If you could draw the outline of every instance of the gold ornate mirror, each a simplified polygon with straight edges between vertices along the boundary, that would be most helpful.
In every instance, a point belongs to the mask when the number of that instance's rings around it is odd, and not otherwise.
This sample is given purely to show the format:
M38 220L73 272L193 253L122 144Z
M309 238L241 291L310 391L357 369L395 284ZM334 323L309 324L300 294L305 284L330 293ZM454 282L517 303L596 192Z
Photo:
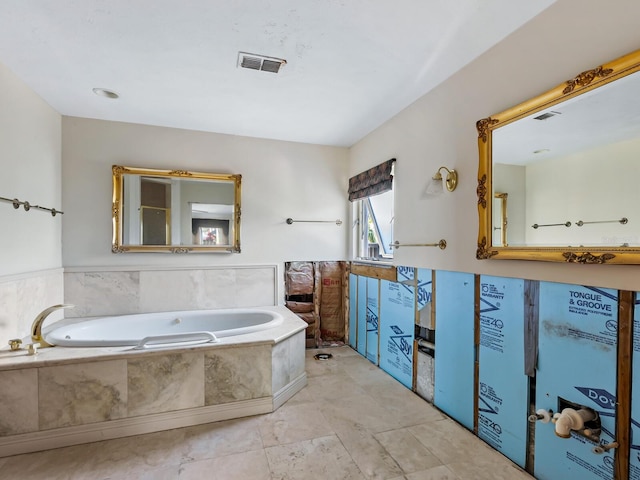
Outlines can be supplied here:
M477 121L479 154L478 189L479 236L476 257L480 259L512 259L599 264L603 263L640 264L640 214L636 214L640 197L640 50L584 72L535 98L500 113ZM506 197L509 201L508 235L506 215Z
M202 252L240 252L240 216L241 175L194 172L179 170L163 170L129 167L114 165L112 169L113 175L113 205L112 210L113 230L112 249L113 253L134 252L162 252L179 253Z

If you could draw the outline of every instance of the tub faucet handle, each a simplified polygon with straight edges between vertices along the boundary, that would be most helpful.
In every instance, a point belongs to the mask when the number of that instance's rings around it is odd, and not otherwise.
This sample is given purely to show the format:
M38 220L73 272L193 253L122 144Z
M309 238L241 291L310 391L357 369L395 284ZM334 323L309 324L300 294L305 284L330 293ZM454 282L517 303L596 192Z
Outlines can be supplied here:
M21 339L10 339L8 342L9 345L11 350L14 351L21 349L22 341Z

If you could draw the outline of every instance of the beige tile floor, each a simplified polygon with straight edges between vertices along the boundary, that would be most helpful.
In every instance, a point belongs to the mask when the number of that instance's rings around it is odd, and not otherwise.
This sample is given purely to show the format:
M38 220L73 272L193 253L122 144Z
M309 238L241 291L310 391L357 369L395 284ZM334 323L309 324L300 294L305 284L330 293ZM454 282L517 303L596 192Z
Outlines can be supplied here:
M393 480L515 480L532 478L514 464L348 347L321 350L334 354L331 360L317 361L313 357L319 350L307 350L307 370L309 384L277 411L271 414L10 457L0 459L0 479L161 480L298 480L386 479Z

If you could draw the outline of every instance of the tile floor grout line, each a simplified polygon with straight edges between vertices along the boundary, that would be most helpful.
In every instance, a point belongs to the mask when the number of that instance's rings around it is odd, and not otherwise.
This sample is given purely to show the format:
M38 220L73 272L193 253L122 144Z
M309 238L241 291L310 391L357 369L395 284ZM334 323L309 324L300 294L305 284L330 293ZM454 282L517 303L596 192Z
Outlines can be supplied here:
M340 437L338 433L335 434L340 443L349 456L349 457L358 470L365 479L369 480L369 478L354 459L351 452L344 443L342 439Z

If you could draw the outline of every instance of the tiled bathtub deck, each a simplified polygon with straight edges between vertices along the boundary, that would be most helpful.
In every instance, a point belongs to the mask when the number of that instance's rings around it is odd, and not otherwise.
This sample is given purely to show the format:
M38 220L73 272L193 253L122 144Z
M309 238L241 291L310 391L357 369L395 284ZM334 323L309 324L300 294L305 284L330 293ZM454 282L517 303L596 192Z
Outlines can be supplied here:
M11 457L0 458L0 478L110 480L180 480L191 479L250 480L255 479L310 480L372 479L523 480L532 478L505 458L347 347L323 350L335 355L332 360L318 361L312 359L317 350L307 350L308 385L278 410L271 414L198 426Z

